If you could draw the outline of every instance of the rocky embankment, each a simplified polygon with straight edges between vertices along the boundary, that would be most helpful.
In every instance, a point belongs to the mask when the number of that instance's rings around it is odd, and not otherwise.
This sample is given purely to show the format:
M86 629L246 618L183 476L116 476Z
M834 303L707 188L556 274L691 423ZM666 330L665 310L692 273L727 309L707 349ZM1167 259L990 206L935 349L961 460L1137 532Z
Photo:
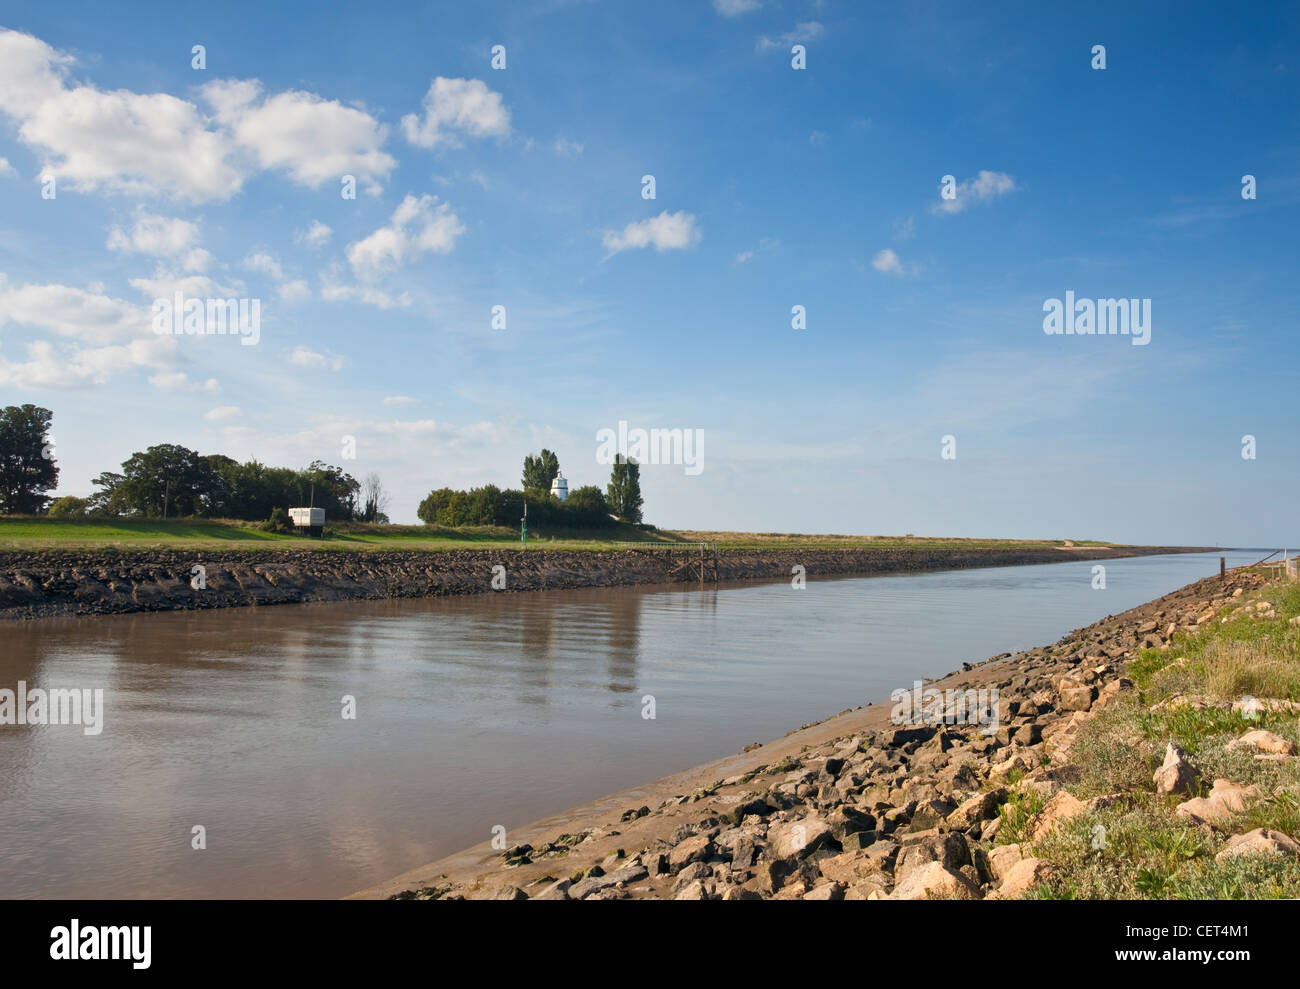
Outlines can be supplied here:
M853 710L737 755L514 831L504 852L486 843L356 895L402 899L832 899L1013 898L1050 879L1056 865L1037 854L1072 817L1145 799L1158 829L1133 845L1176 848L1178 861L1198 855L1212 864L1255 852L1300 857L1296 836L1233 821L1260 789L1225 779L1200 779L1185 750L1172 742L1165 750L1163 728L1145 743L1121 727L1116 747L1139 754L1136 774L1127 783L1105 778L1097 796L1087 797L1075 744L1090 721L1125 705L1135 719L1148 717L1125 667L1140 650L1165 650L1172 668L1185 663L1168 645L1199 639L1217 622L1277 623L1279 634L1290 635L1286 620L1251 596L1266 586L1263 576L1232 570L1073 633L1051 646L993 658L928 684L935 689L998 688L998 724L991 734L978 725L897 723L888 703ZM1239 768L1289 772L1296 745L1270 731L1253 731L1236 738L1229 724L1229 754ZM1152 708L1184 705L1203 714L1209 701L1177 695ZM1282 700L1265 705L1282 713L1289 735L1299 706ZM1084 845L1065 859L1095 856L1103 871L1123 868ZM1180 826L1191 834L1169 843ZM1208 742L1196 758L1211 759Z
M600 552L541 549L480 551L368 551L316 549L225 552L150 551L146 552L86 551L0 552L0 619L182 610L327 601L391 599L492 592L493 567L505 566L505 591L611 586L699 580L681 565L681 554L627 550ZM952 550L939 549L893 550L720 551L717 569L721 580L789 578L794 565L804 566L808 577L1019 565L1197 551L1179 547L1039 548ZM195 566L202 567L202 587L196 587Z

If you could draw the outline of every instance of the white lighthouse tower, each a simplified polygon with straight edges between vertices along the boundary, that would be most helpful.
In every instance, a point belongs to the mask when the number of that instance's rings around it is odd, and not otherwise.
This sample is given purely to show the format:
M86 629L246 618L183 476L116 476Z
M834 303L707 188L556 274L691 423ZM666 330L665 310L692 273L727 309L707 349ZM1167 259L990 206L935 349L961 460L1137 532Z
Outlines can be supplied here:
M567 481L563 476L562 472L557 471L556 477L553 479L550 492L562 502L566 500L568 492L568 486Z

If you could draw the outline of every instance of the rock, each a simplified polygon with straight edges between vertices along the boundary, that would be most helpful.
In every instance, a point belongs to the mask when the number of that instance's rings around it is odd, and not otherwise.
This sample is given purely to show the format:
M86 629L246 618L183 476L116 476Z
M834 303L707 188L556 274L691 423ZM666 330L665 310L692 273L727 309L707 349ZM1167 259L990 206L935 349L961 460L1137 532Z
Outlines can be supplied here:
M858 880L851 884L845 889L843 899L850 900L882 899L887 897L888 891L887 877L881 875L875 875Z
M532 899L537 900L568 900L569 898L567 891L573 885L571 880L564 878L552 884Z
M1226 779L1215 779L1210 795L1204 798L1198 797L1179 804L1176 809L1177 814L1188 819L1196 824L1211 826L1224 823L1235 813L1242 813L1246 808L1248 801L1261 795L1256 786L1241 786Z
M826 819L834 834L843 842L847 836L856 833L874 831L876 824L874 816L842 804L833 808Z
M816 817L806 817L775 827L769 833L769 840L772 844L775 857L781 859L806 855L833 842L833 833L829 823Z
M1013 755L1004 761L999 763L993 764L990 768L991 775L1002 778L1008 777L1012 772L1016 771L1025 772L1030 768L1020 755Z
M1277 854L1300 858L1300 843L1283 833L1263 828L1258 828L1249 832L1233 836L1215 857L1216 862L1222 862L1233 857L1254 854Z
M699 879L706 879L712 876L713 868L706 863L697 861L685 866L678 874L674 884L675 888L682 888L690 882Z
M859 831L847 834L842 841L842 849L846 852L866 849L878 839L875 831Z
M1063 686L1059 692L1060 696L1059 709L1065 711L1078 711L1085 712L1090 710L1097 695L1096 687L1085 685L1078 686Z
M713 890L711 885L699 880L695 880L684 887L673 896L673 900L704 900L711 899Z
M1136 695L1136 686L1133 681L1125 677L1119 677L1106 684L1099 692L1093 707L1099 709L1103 709L1116 703L1121 697Z
M950 832L945 834L926 837L917 841L909 841L899 850L894 868L894 881L899 882L916 870L936 862L948 869L955 870L971 862L969 846L965 838L959 833Z
M645 867L634 863L608 874L598 875L588 874L585 878L574 884L567 891L570 899L584 899L622 884L638 881L647 877L649 873ZM594 867L591 872L598 871Z
M983 820L997 816L997 808L1007 800L1008 792L1004 786L984 793L976 794L964 802L945 819L946 824L955 829L963 829L968 828Z
M1031 857L1021 859L1007 869L1005 876L996 891L990 898L1001 899L1013 899L1018 898L1030 889L1042 882L1050 876L1052 868L1045 860Z
M495 900L507 900L512 901L525 900L529 899L528 895L521 889L515 886L506 886L489 898Z
M980 889L969 879L960 873L947 868L939 861L932 861L913 870L898 884L888 898L892 900L949 899L975 900L981 898Z
M878 856L873 857L861 852L846 852L836 856L830 856L820 859L817 864L821 876L827 880L849 886L873 876L883 876L885 868L885 860Z
M1039 814L1032 833L1033 842L1040 841L1053 831L1059 823L1086 812L1088 807L1064 789L1052 795Z
M933 726L922 726L913 728L897 728L886 734L884 744L888 748L900 747L916 742L926 742L936 734L937 728Z
M1003 879L1012 867L1023 859L1022 846L1018 844L994 846L987 854L991 870L995 878Z
M827 882L815 887L804 895L803 900L840 900L844 898L844 887L834 882Z
M696 835L685 838L671 849L668 854L669 873L675 873L688 864L707 858L714 854L715 850L713 843L708 835Z
M1245 747L1253 748L1264 753L1290 756L1295 754L1295 745L1289 741L1269 731L1260 729L1251 731L1237 739L1233 740L1225 747L1229 750Z
M1188 794L1194 792L1197 784L1197 773L1187 760L1187 753L1171 741L1167 745L1164 761L1153 775L1157 794L1183 793Z

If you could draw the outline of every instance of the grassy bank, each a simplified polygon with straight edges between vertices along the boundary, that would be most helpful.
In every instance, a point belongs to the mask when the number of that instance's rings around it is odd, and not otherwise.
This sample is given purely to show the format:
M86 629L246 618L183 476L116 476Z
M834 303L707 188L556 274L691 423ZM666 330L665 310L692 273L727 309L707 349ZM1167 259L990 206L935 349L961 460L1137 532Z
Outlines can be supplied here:
M1137 689L1126 702L1106 708L1081 727L1068 762L1078 775L1070 791L1083 801L1121 794L1070 820L1033 847L1033 854L1050 865L1051 877L1026 895L1036 898L1158 898L1163 899L1300 897L1300 859L1285 855L1220 856L1231 837L1260 828L1300 837L1300 758L1260 758L1257 750L1237 740L1251 731L1266 730L1294 746L1300 742L1295 708L1275 701L1300 702L1300 625L1290 621L1300 615L1300 585L1283 583L1232 600L1194 630L1176 632L1167 650L1144 649L1129 663L1128 672ZM1207 827L1188 820L1177 808L1190 797L1211 798L1216 779L1254 789L1238 808ZM1171 743L1183 750L1196 773L1196 782L1186 792L1159 794L1152 777ZM1042 804L1031 789L1020 789L1003 809L1013 826L1002 828L1001 839L1010 843L1026 836L1016 823L1031 820Z
M379 525L359 523L328 524L324 540L261 531L258 523L223 520L63 520L38 517L0 518L0 551L86 550L109 549L132 551L202 549L267 549L398 550L511 549L520 547L519 530L507 527L466 527ZM772 550L800 548L894 550L965 550L1061 547L1061 541L824 535L656 530L627 525L592 531L530 530L528 547L536 549L613 550L632 542L718 542L719 548ZM1113 544L1078 540L1078 547L1098 548Z

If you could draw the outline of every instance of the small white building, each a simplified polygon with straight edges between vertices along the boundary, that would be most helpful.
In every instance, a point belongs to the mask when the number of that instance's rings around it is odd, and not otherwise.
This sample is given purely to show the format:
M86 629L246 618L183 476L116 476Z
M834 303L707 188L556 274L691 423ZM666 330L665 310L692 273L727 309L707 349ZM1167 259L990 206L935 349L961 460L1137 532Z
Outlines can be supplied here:
M566 500L568 492L567 480L563 476L562 472L557 471L557 476L553 479L551 487L551 494L558 498L562 502Z
M291 521L300 534L304 533L313 536L322 536L325 517L324 508L305 507L289 508L288 513Z

